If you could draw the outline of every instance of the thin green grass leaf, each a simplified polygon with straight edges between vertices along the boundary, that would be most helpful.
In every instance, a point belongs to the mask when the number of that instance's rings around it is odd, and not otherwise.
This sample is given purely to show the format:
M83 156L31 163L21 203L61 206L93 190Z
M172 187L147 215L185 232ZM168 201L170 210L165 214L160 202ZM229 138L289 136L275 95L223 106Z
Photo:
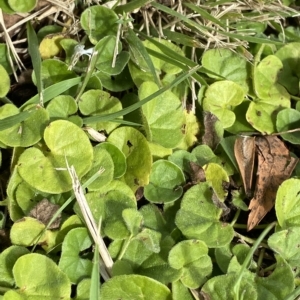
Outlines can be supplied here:
M75 77L77 78L68 79L50 86L45 89L44 92L44 103L46 103L55 97L61 94L70 88L80 83L82 79L81 77ZM36 95L30 99L25 103L21 106L21 109L25 107L30 104L37 104L39 101L39 97L40 96Z
M134 0L122 5L120 5L115 8L115 13L120 14L126 13L130 13L135 10L142 7L143 6L152 2L152 0Z
M128 35L126 38L126 40L131 51L133 56L134 55L141 57L139 58L145 61L153 77L154 82L159 86L161 86L160 80L159 79L152 61L145 47L141 41L136 35L133 30L129 28L128 31Z
M43 106L43 86L41 74L41 59L39 49L39 45L37 36L34 30L30 21L28 21L26 25L27 29L28 47L28 51L31 57L31 59L36 80L36 84L38 92L40 105Z
M167 55L160 53L152 49L146 47L147 50L149 54L162 60L169 63L179 67L184 71L188 71L189 69L188 65L184 64L181 63ZM208 85L207 83L199 74L195 73L192 76L195 80L203 85L207 86ZM206 72L206 70L202 72L206 74L211 73L211 72L207 70ZM194 62L192 67L193 67L197 66L196 62L195 64ZM199 70L200 73L203 68L202 66Z
M215 24L217 24L221 27L225 29L226 27L224 23L219 20L215 18L209 13L205 10L191 3L183 2L183 5L193 10L199 14L205 19L210 21Z
M160 95L166 91L177 85L186 79L190 77L190 76L201 68L201 66L197 66L187 71L189 72L184 72L180 75L173 81L169 84L163 87L151 95L140 101L120 111L113 113L105 115L88 117L83 119L84 124L88 124L103 121L110 121L121 116L123 116L139 108L146 103L150 101L156 97Z
M237 279L233 288L234 296L234 300L240 300L239 292L240 288L240 285L242 278L244 272L249 265L250 262L255 252L256 251L267 234L276 226L277 222L272 222L267 226L257 239L251 248L246 257L241 268Z
M100 287L100 281L99 258L99 249L97 244L95 244L94 254L93 259L93 265L91 277L91 282L89 298L90 300L99 299L100 299L100 293L99 295ZM99 232L101 232L101 228L98 228Z
M0 120L0 131L7 129L27 119L30 115L32 111L24 111L20 113L6 118Z

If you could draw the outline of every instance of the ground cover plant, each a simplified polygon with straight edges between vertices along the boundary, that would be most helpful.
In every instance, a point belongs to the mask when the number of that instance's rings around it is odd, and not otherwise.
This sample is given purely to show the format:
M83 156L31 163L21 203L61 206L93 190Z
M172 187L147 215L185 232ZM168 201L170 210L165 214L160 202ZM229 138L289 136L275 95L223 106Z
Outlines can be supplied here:
M2 198L0 216L0 300L28 299L176 300L209 299L215 300L296 299L300 294L300 196L300 165L299 161L300 127L299 85L300 55L297 2L293 1L155 1L142 0L124 1L26 1L0 0L1 41L0 46L0 130Z

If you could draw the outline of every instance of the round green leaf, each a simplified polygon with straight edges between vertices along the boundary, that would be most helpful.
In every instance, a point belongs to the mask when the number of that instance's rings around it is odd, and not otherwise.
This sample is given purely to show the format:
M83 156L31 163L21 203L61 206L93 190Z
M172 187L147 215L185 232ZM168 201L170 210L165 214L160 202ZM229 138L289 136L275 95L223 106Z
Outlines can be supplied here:
M299 268L300 262L299 241L300 237L299 227L290 227L286 230L282 230L271 235L268 239L268 244L274 252L279 254L282 258L286 260L287 262L292 268L296 274L299 274L300 270Z
M225 274L227 275L216 276L207 281L203 287L201 291L210 299L217 300L223 300L236 299L234 294L233 289L237 280L238 275L230 273L232 274ZM254 300L258 299L258 293L256 290L256 286L247 280L246 278L242 278L240 286L240 294L243 293L243 300Z
M119 74L115 76L111 76L105 73L101 72L96 73L96 75L100 80L102 84L107 90L115 92L119 92L123 91L128 90L134 86L134 84L130 75L128 67L125 67L123 71Z
M16 12L25 13L29 12L34 9L37 4L37 0L28 0L24 1L14 0L8 0L8 3L11 8Z
M9 53L7 45L3 43L0 43L0 63L4 68L9 75L12 74L12 71L9 58ZM0 2L0 6L3 11L4 11L1 1Z
M289 43L280 48L275 54L281 61L284 67L280 70L278 78L278 82L286 88L290 93L294 95L298 95L299 91L300 65L300 59L299 61L300 56L299 49L300 43L296 42L292 43Z
M184 175L182 171L178 166L173 163L169 161L163 160L157 160L152 166L149 183L144 189L144 195L149 202L162 203L174 201L180 198L183 192L182 186L185 181Z
M126 165L126 158L123 152L121 152L119 148L112 144L107 142L105 142L98 145L96 146L102 149L104 149L108 152L112 159L114 164L114 178L118 178L123 176L125 174L127 166Z
M91 168L89 171L82 179L83 182L87 181L90 178L98 171L101 169L99 168L104 168L104 172L95 180L87 187L89 191L95 191L108 184L113 180L114 170L114 164L112 159L109 153L104 149L98 146L93 147L94 153L93 163Z
M104 115L120 111L122 108L122 104L117 98L110 96L110 94L104 91L100 90L89 90L83 94L80 98L79 107L80 112L84 115ZM105 131L109 133L119 126L119 124L115 122L96 122L98 123L86 124L98 131Z
M207 73L208 76L212 78L222 79L226 79L234 82L242 86L245 92L249 91L248 90L248 85L247 81L249 76L249 69L247 61L242 55L236 53L229 49L224 48L212 49L208 50L203 54L202 61L202 66L206 69L216 74Z
M175 222L178 227L185 236L190 239L197 239L202 240L211 248L221 247L231 242L234 235L233 229L230 225L219 221L223 210L215 206L212 200L212 191L208 183L199 183L188 190L184 195L181 203L181 207L176 216Z
M0 75L1 79L0 84L0 98L5 97L8 92L10 88L10 79L8 74L5 68L0 63Z
M254 76L253 80L255 91L256 94L258 98L263 98L261 99L269 98L269 92L270 88L272 88L277 81L278 73L282 68L283 67L282 63L280 59L274 55L270 55L266 57L254 68Z
M13 245L1 252L0 257L0 282L1 286L9 287L13 287L13 286L15 282L13 276L12 270L15 263L18 259L20 257L23 255L30 253L28 249L24 247L20 246L17 246Z
M77 111L77 105L74 98L68 95L59 95L51 100L46 109L48 112L51 119L51 120L62 119L66 119L71 115L75 114Z
M42 137L44 130L48 124L49 118L47 111L43 108L39 106L31 107L30 106L30 110L34 110L27 119L22 122L4 130L0 131L0 141L6 145L12 147L27 147L36 144ZM15 115L19 113L19 109L12 104L4 104L0 109L0 119Z
M148 277L143 276L139 275L120 275L112 278L108 281L103 284L101 288L101 293L100 295L102 300L117 300L121 299L124 300L128 300L137 299L137 296L144 300L152 300L156 299L163 300L171 300L172 298L170 290L163 284L159 283L159 282Z
M134 128L124 126L113 131L108 138L107 141L115 145L124 153L126 158L127 168L125 175L123 177L128 186L134 191L140 186L146 186L149 182L149 176L152 164L152 158L150 150L146 139L139 131Z
M181 280L184 285L190 288L194 289L199 287L205 283L211 274L212 270L212 263L211 259L208 254L208 249L206 245L203 241L197 240L185 240L175 245L170 251L168 259L170 266L176 269L183 269Z
M44 233L40 236L41 232L42 233L46 226L42 223L36 219L30 217L26 217L14 223L12 227L11 226L10 238L13 244L25 246L33 246L37 241L38 236L40 238L39 239L38 243L41 244L46 242L47 238L46 234Z
M90 39L91 43L95 45L98 41L104 37L109 36L116 36L117 34L118 26L117 22L118 18L116 14L113 10L103 6L99 5L95 5L88 8L84 10L84 11L81 15L80 22L82 27L86 32Z
M300 126L300 112L294 109L288 108L281 110L277 115L276 126L278 132L282 132L290 130L299 128ZM299 131L297 132L293 132L281 135L283 139L290 142L294 144L300 144L300 133Z
M90 275L92 271L92 261L86 258L81 258L80 255L81 252L91 247L92 243L91 239L86 228L74 228L68 232L63 242L62 247L62 251L60 259L59 264L60 269L69 277L70 281L74 284L78 283L81 279Z
M102 227L104 234L113 239L122 239L128 236L129 232L122 217L123 210L130 208L136 209L136 201L131 198L127 195L117 190L113 190L103 194L98 192L90 192L86 194L86 198L90 208L95 220L99 220L102 219Z
M275 207L276 215L278 220L278 224L283 228L286 228L292 226L300 226L300 179L288 179L282 183L278 190L275 203Z
M75 78L76 74L72 71L68 69L68 65L65 63L61 61L54 59L47 59L42 62L41 70L41 74L42 80L44 84L44 88L48 87L56 83L58 83L68 79ZM72 89L76 91L77 87L76 87Z
M40 299L55 300L59 299L64 300L70 299L71 289L71 284L66 274L62 272L58 266L49 258L45 255L30 253L22 256L18 259L13 268L13 272L16 284L19 287L18 294L26 296L27 299Z
M183 112L181 102L171 91L167 91L148 102L142 106L142 111L145 118L144 120L149 130L147 133L148 140L167 148L175 148L183 139L182 127L185 120L184 110ZM152 82L144 82L139 89L139 98L141 100L151 95L158 90L158 86Z
M54 194L57 194L68 191L72 188L72 184L70 176L66 169L66 160L71 167L73 165L79 178L88 172L92 165L93 153L93 149L88 138L82 130L71 122L60 120L52 122L45 130L44 135L44 140L46 145L49 150L45 149L41 149L34 147L27 149L22 153L18 161L18 171L21 177L29 184L38 190Z
M119 41L118 47L118 51L116 60L114 66L112 66L116 44L116 36L106 36L99 41L95 46L94 51L98 51L98 58L96 64L96 68L100 71L107 74L112 75L116 75L121 73L124 68L127 64L129 59L129 52L121 52L122 48L122 45Z
M210 85L207 89L205 93L205 97L203 100L203 108L205 111L209 111L218 117L222 124L224 128L230 127L234 124L235 120L235 115L232 111L233 107L237 106L243 102L245 94L242 87L232 81L219 81Z
M268 95L261 99L256 99L251 102L247 111L246 116L248 122L257 130L262 133L266 134L270 134L276 131L276 117L279 111L286 107L290 107L290 96L285 89L285 88L278 84L273 84L268 91Z

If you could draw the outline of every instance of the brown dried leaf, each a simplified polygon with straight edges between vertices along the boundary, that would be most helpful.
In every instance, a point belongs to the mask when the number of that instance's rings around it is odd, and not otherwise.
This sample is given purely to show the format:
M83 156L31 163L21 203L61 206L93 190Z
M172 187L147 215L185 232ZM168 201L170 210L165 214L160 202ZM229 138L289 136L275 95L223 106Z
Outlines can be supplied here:
M210 112L206 111L204 113L204 117L203 121L204 125L204 134L202 137L202 143L209 146L211 149L215 149L218 145L220 143L221 137L218 136L216 129L216 124L219 120L215 115Z
M59 210L60 206L52 203L46 199L41 200L43 201L38 202L36 206L31 209L33 210L30 211L28 216L35 218L44 224L47 225L50 221L55 213ZM56 219L48 228L49 229L55 229L59 228L61 220L61 215L59 215Z
M190 161L190 165L191 171L190 175L192 184L196 184L200 182L205 182L206 180L205 173L202 167L196 163Z
M251 211L248 217L247 231L249 231L259 223L266 214L266 213L270 211L274 205L277 191L280 184L290 176L298 161L298 159L290 156L289 151L281 140L276 136L256 137L256 146L258 157L258 167L256 187L253 199L250 202L249 208Z
M241 136L236 139L234 147L234 152L242 178L245 192L248 198L250 198L252 194L253 172L254 168L255 156L255 137L245 136Z

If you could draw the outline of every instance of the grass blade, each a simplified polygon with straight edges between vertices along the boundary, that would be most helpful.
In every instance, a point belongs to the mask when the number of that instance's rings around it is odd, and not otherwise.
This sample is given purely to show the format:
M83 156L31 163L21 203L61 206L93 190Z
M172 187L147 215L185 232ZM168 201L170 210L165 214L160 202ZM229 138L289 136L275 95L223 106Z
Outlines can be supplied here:
M154 82L159 86L161 86L161 84L156 72L155 68L149 55L146 49L141 41L136 35L133 30L129 28L128 30L128 34L126 38L130 51L131 58L137 65L139 64L138 60L143 61L145 61L149 70L152 74Z
M30 21L28 21L26 25L27 29L28 47L28 51L31 57L31 59L36 80L37 90L38 88L39 102L42 107L43 105L43 85L41 75L41 59L39 49L39 45L37 36L34 30Z
M127 114L139 108L146 103L150 101L156 97L160 95L166 91L177 85L189 77L194 73L199 70L201 66L197 66L187 71L189 72L184 72L180 75L173 81L169 84L163 87L151 95L140 101L120 111L113 113L105 115L88 117L83 119L84 124L95 123L95 122L106 121L110 121L114 119Z
M45 103L64 92L75 85L79 84L81 82L82 78L81 77L77 77L75 78L69 79L55 84L48 87L44 90L44 103ZM40 96L36 95L30 99L25 103L21 106L21 110L25 107L30 104L38 104L39 100L39 97Z
M10 116L0 120L0 131L7 129L27 119L30 115L32 111L24 111L20 113L12 116Z

